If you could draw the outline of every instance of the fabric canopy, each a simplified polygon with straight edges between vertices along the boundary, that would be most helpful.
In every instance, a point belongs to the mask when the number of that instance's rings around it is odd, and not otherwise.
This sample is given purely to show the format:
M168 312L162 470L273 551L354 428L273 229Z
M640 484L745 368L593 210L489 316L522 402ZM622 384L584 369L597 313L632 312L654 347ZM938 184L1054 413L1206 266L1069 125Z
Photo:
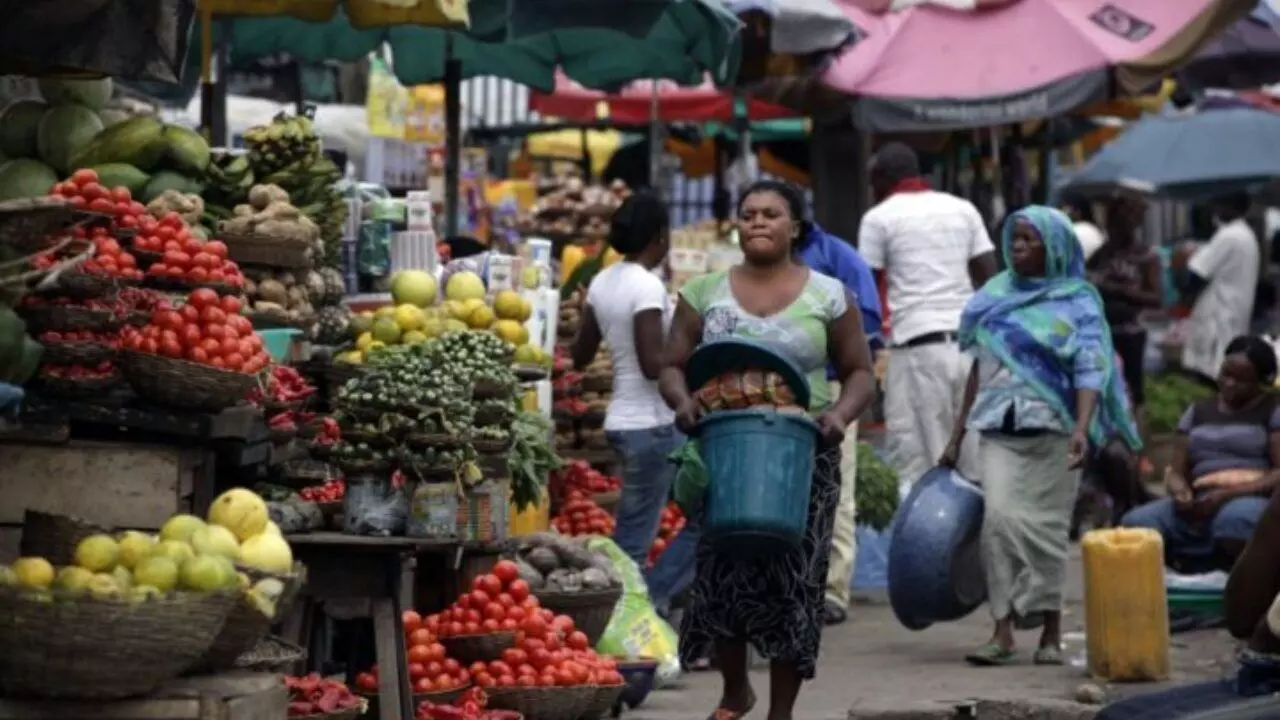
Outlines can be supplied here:
M642 124L650 122L655 85L653 81L642 80L631 83L614 95L589 89L562 74L557 76L554 92L548 93L530 93L530 109L543 115L581 122L605 119L621 124ZM658 117L662 122L699 122L733 120L737 112L735 96L719 89L709 76L701 84L691 87L680 87L670 82L657 83ZM766 119L794 116L791 110L749 98L741 109L749 119Z

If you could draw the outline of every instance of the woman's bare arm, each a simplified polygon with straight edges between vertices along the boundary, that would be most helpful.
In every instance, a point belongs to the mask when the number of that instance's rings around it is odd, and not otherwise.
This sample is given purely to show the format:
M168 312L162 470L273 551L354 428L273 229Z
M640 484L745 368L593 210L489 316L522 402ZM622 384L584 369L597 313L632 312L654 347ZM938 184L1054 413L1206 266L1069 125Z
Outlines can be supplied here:
M659 375L659 391L670 408L678 410L691 396L686 386L685 367L689 357L697 346L702 334L702 318L694 308L681 298L678 303L663 354L662 370Z
M828 352L840 381L841 392L832 409L847 426L859 417L874 398L875 386L873 368L868 341L863 328L860 311L854 298L847 297L847 311L829 324L827 330Z

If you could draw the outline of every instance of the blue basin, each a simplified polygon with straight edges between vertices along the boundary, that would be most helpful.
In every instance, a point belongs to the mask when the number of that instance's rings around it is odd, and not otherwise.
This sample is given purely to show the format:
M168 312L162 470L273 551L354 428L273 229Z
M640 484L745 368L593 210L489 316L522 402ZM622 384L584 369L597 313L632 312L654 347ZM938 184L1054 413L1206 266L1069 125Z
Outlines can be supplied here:
M626 686L613 710L613 717L618 717L623 707L636 709L653 689L658 662L651 659L640 660L623 662L618 663L618 671L623 676Z
M980 533L984 512L984 500L979 488L951 468L937 467L922 476L897 511L892 528L888 569L888 586L890 603L899 621L909 629L922 630L934 623L956 620L967 615L986 601L986 588L980 553Z

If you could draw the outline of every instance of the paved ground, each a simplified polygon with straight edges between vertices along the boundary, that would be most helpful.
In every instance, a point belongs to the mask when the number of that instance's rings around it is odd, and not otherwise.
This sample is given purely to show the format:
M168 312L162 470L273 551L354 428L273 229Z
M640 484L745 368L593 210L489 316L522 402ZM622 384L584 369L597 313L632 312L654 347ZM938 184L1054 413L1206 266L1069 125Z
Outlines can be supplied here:
M1078 631L1068 637L1067 657L1076 659L1080 667L1041 668L1025 663L1016 667L983 669L966 667L960 658L989 638L988 618L983 609L962 621L914 633L899 626L885 602L862 603L853 610L850 621L825 633L817 678L803 689L796 715L797 720L829 720L849 717L851 708L861 711L856 717L876 717L875 710L912 708L963 703L973 699L1071 701L1078 686L1089 681L1083 668L1083 633L1082 584L1078 557L1074 559L1068 596L1066 628ZM655 692L642 707L624 714L629 720L682 720L707 717L719 696L719 678L713 671L684 676L679 687ZM1231 668L1232 644L1224 631L1203 631L1174 635L1174 684L1219 677ZM750 717L763 718L767 693L767 674L754 673L755 686L762 702ZM1159 684L1105 687L1110 698L1160 688ZM1034 631L1019 636L1030 648L1038 637ZM980 711L974 717L1009 717ZM1037 720L1051 716L1037 713Z

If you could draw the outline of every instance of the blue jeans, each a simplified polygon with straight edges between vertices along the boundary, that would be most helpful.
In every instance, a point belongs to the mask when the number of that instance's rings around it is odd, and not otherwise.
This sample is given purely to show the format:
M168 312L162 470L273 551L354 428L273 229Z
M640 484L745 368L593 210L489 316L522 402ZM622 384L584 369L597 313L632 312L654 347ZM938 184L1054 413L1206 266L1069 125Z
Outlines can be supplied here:
M684 443L685 438L672 424L643 430L611 431L607 433L609 441L622 460L622 486L613 539L623 551L635 561L641 570L645 567L648 552L658 531L661 512L668 500L677 468L667 457Z
M1236 497L1225 503L1211 519L1202 523L1191 523L1176 514L1172 500L1164 498L1147 503L1126 513L1121 520L1121 526L1155 529L1163 536L1167 558L1201 560L1213 556L1221 541L1248 541L1270 499L1260 496Z

